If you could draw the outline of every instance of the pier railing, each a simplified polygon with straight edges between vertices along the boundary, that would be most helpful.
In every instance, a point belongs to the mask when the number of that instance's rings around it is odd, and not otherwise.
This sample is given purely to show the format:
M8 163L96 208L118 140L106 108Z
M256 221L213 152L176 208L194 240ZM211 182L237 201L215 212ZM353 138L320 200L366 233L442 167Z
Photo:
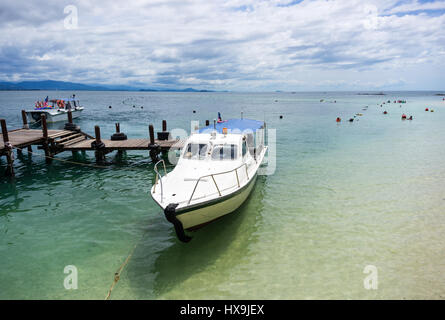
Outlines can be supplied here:
M244 166L245 168L247 180L249 179L247 164L243 162L243 164L236 168L228 171L202 176L198 179L193 190L193 191L187 204L189 205L190 204L192 200L197 187L200 181L204 178L211 177L213 181L218 192L219 196L221 196L221 192L215 179L214 176L226 174L233 172L235 172L237 183L238 188L240 188L240 182L238 173L238 169L242 168Z

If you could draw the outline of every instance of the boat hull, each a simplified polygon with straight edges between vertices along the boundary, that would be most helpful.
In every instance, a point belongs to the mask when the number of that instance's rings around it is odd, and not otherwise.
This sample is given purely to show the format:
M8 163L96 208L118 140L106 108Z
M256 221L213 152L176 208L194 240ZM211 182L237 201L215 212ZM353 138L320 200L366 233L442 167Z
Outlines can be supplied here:
M35 110L31 111L27 111L26 113L28 120L29 123L35 123L39 121L42 114L45 114L47 123L52 123L62 121L68 121L68 112L61 112L57 113L51 112L47 110ZM83 110L84 109L78 109L76 110L72 110L72 115L73 119L78 118Z
M201 204L195 207L187 208L176 213L176 218L181 222L184 229L186 230L195 229L234 211L240 207L249 196L254 186L257 176L255 175L249 182L247 185L233 193L206 203Z

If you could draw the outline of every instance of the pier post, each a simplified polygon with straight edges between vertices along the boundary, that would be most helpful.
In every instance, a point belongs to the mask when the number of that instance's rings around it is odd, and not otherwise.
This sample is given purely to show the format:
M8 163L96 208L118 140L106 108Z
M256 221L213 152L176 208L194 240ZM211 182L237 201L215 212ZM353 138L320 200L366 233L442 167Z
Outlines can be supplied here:
M24 110L21 111L23 124L23 129L29 129L29 125L27 119L26 111ZM32 153L32 146L30 145L27 147L28 153Z
M68 109L67 116L68 121L69 122L65 123L64 130L79 132L80 132L80 127L75 125L73 122L72 110L70 109Z
M152 161L154 163L157 161L159 152L159 147L155 142L154 132L154 128L152 124L150 124L149 127L149 135L150 139L149 148L149 154Z
M207 121L206 119L205 126L209 126L210 123L208 119Z
M127 140L127 137L125 133L121 132L120 127L120 123L115 123L115 128L116 132L112 135L111 136L111 141L122 141ZM125 151L119 148L118 150L117 148L117 154L118 158L122 158L122 156L125 152Z
M150 124L149 127L149 133L150 141L150 145L154 145L155 143L154 133L154 129L152 124Z
M105 160L105 154L103 150L105 146L103 142L101 140L101 136L100 127L96 125L95 128L95 142L94 140L96 162L100 163L101 162Z
M43 148L45 153L46 161L47 164L51 163L52 159L51 159L53 155L51 154L49 146L48 135L48 130L47 126L46 117L43 113L41 116L42 131L44 140L43 143Z
M170 134L167 130L167 124L166 120L163 120L162 123L162 131L157 133L157 136L158 140L169 140L170 138Z
M1 128L3 137L3 141L6 149L6 155L8 164L6 172L6 176L14 176L14 169L13 165L14 159L14 155L12 146L9 141L9 137L6 123L5 119L0 119Z
M26 111L24 110L21 111L23 124L23 129L29 129L29 127L27 119Z
M120 123L115 123L116 133L119 134L120 134ZM123 152L122 150L118 150L117 152L117 156L120 158L122 158ZM113 136L111 138L113 141Z
M46 139L48 139L48 130L47 126L46 117L43 113L41 116L42 129L43 137Z
M101 142L101 138L100 127L96 125L95 128L95 134L96 144L100 144Z
M6 142L9 142L9 137L7 128L5 119L0 119L1 127L3 138L4 143L6 146Z

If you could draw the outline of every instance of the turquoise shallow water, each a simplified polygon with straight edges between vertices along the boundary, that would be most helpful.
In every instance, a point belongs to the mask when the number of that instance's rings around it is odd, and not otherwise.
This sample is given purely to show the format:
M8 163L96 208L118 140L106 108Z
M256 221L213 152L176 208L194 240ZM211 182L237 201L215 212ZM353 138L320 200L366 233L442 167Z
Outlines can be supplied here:
M226 118L243 116L266 121L277 133L277 168L272 176L260 176L250 198L239 210L196 232L189 244L179 243L173 229L148 194L154 180L153 169L147 153L131 151L120 160L110 153L106 170L55 161L49 166L38 156L18 158L15 163L16 177L13 181L0 178L0 299L103 299L112 285L115 273L128 256L132 254L111 294L111 299L368 299L445 299L445 258L443 237L445 233L445 147L445 101L429 92L390 93L386 96L364 96L353 93L183 93L75 92L87 110L77 122L85 132L93 133L94 124L100 125L104 137L111 134L117 121L130 137L148 137L148 122L160 129L161 119L167 119L169 128L190 129L190 120L213 120L218 110ZM55 96L56 92L0 92L0 118L6 118L10 128L20 126L20 110L38 97ZM378 290L366 290L363 285L364 267L372 264L378 269ZM78 290L66 290L63 286L67 264L78 268ZM94 164L94 154L74 157L68 153L57 155L62 159ZM408 104L393 104L380 106L381 101L406 98ZM414 121L400 121L401 113L414 116ZM347 122L355 113L364 113L359 121ZM0 176L4 171L6 162L0 159ZM434 113L423 111L426 106L434 108ZM342 124L335 123L336 116L342 116Z

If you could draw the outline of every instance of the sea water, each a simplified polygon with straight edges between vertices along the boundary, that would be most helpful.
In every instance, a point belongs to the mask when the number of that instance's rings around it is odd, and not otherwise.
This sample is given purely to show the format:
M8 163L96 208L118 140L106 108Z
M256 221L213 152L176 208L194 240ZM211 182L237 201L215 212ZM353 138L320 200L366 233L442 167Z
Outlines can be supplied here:
M220 111L224 119L243 117L266 121L268 128L276 130L276 169L273 174L259 177L250 197L237 211L193 233L193 240L186 244L178 242L173 228L149 194L155 178L148 152L130 151L120 157L113 153L107 155L107 163L96 169L94 153L73 155L68 152L56 155L61 160L46 164L41 151L34 147L32 157L25 152L15 160L15 179L4 178L6 159L0 158L0 299L104 299L115 281L115 272L121 272L110 295L111 299L439 299L445 298L445 156L445 102L433 92L389 92L384 95L359 95L355 92L269 93L203 93L23 91L19 92L0 92L0 118L6 118L10 130L21 126L20 109L30 109L37 99L67 97L74 93L85 108L81 118L74 120L87 133L94 134L94 125L100 125L103 139L112 135L116 121L130 138L147 138L149 122L159 131L163 119L168 121L168 129L181 128L190 132L190 120L213 121ZM77 289L66 285L66 278L75 276L67 266L75 266ZM372 268L375 288L366 287L367 268ZM402 113L413 116L413 121L401 120ZM393 103L397 99L407 100L407 104ZM427 106L435 112L424 112ZM49 126L61 128L63 123Z

